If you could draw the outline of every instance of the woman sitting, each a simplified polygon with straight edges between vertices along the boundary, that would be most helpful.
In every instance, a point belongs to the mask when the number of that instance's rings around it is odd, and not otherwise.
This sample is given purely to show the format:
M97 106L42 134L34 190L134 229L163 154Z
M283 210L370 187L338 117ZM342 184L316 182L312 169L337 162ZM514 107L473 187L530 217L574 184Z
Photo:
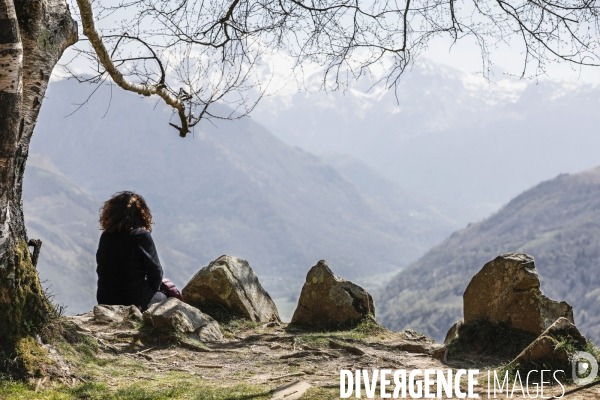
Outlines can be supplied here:
M152 225L152 215L142 196L129 191L123 191L116 194L103 204L100 214L100 226L103 231L96 254L98 279L97 300L99 304L116 305L134 305L144 311L152 304L166 300L168 296L160 290L162 285L163 289L169 288L174 297L180 297L177 289L165 278L166 286L163 282L163 270L151 235Z

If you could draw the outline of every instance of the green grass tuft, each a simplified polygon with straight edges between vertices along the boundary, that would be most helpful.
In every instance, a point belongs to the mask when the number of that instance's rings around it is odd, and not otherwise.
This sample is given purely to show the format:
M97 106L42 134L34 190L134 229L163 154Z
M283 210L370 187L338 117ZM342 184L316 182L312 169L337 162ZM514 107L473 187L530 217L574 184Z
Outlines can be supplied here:
M300 334L296 336L296 343L318 348L328 348L332 339L342 340L360 340L367 339L371 337L391 333L388 329L378 324L375 319L369 316L362 320L353 328L345 330L308 332L304 334Z
M30 399L43 400L75 399L88 400L162 400L179 399L202 400L252 400L269 400L272 395L272 390L256 385L240 384L227 387L208 387L205 382L197 381L167 381L159 387L151 387L138 383L129 386L116 389L110 387L104 383L87 382L70 388L64 385L60 385L52 389L42 389L37 392L30 385L20 382L6 380L0 382L0 397L4 400Z

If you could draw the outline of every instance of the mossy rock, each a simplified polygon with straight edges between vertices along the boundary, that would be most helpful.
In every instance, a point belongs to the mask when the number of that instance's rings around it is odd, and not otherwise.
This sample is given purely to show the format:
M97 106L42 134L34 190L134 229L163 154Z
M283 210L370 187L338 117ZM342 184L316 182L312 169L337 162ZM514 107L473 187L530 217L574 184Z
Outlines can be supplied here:
M588 350L588 342L575 326L567 318L560 318L522 351L506 368L513 371L529 371L542 369L555 371L560 370L567 372L571 371L571 366L573 357L576 352Z

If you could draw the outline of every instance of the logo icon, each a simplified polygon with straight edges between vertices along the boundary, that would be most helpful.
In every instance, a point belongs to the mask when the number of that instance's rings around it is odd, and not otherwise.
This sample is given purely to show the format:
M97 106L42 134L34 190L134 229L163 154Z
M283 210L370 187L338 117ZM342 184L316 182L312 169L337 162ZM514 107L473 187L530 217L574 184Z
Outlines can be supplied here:
M572 365L572 377L575 384L582 386L589 384L595 379L598 374L598 364L595 358L590 353L579 351L571 357Z

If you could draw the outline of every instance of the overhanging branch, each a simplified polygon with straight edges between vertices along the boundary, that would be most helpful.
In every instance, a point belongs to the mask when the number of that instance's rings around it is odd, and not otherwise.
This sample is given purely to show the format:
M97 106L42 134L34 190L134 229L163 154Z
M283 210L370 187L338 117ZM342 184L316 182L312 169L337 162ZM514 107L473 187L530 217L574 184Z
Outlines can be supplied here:
M165 84L160 82L153 85L134 83L127 80L115 65L95 26L95 22L91 2L88 0L77 0L84 34L89 39L100 62L106 71L117 85L123 89L146 96L157 95L162 98L165 102L176 110L180 119L181 125L169 124L179 130L180 137L185 137L189 130L188 122L185 111L185 105L181 98L173 96L166 88Z

